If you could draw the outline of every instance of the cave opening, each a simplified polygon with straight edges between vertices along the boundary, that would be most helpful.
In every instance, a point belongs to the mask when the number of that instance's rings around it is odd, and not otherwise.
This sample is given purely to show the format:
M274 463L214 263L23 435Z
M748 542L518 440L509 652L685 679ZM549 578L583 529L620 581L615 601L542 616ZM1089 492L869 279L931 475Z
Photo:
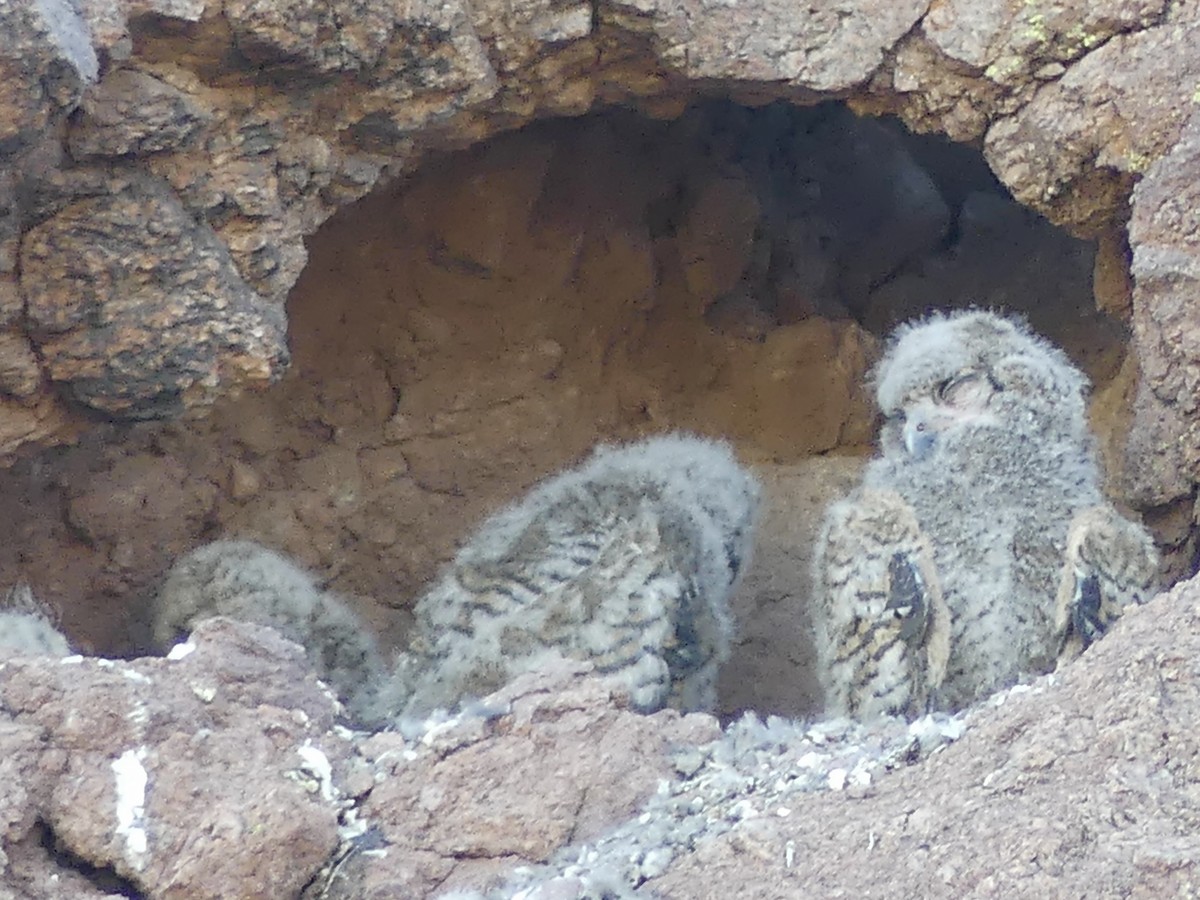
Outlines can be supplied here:
M1070 354L1092 380L1102 448L1116 440L1134 373L1127 360L1128 266L1120 248L1074 238L1012 200L977 151L934 136L911 135L895 121L858 117L843 104L747 106L707 99L666 120L623 109L537 123L464 150L430 158L416 173L342 210L308 239L309 262L288 301L292 370L270 391L221 402L206 419L96 431L75 447L47 452L0 475L18 536L3 562L62 612L64 630L86 651L126 655L148 650L144 609L155 583L175 555L224 534L254 539L287 553L349 599L394 647L410 626L409 606L459 540L487 513L580 456L596 442L677 428L728 437L762 474L770 498L756 559L738 600L739 639L721 682L722 713L748 708L795 716L815 710L805 608L809 548L824 505L852 485L874 438L875 416L864 382L882 338L896 322L934 309L973 306L1017 311Z

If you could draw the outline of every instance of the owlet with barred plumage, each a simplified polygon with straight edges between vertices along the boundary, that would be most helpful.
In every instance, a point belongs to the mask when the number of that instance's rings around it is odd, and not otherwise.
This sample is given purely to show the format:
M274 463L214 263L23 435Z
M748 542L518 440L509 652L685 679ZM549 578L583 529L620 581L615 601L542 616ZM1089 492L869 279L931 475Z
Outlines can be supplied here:
M1086 415L1087 379L1061 351L1015 320L982 310L933 315L897 328L874 375L875 397L884 416L879 455L867 465L860 489L828 510L814 560L814 614L819 662L829 712L864 718L885 714L917 715L931 708L954 710L1075 655L1104 634L1126 606L1144 601L1153 593L1158 566L1156 548L1143 526L1121 515L1104 496Z
M750 556L759 495L759 483L737 460L727 444L677 433L617 446L600 446L583 464L539 483L524 499L488 518L416 604L417 624L412 649L397 665L404 715L417 718L491 693L522 672L532 671L554 657L584 660L626 687L637 710L654 711L667 705L686 710L712 710L718 668L728 655L733 626L728 600Z

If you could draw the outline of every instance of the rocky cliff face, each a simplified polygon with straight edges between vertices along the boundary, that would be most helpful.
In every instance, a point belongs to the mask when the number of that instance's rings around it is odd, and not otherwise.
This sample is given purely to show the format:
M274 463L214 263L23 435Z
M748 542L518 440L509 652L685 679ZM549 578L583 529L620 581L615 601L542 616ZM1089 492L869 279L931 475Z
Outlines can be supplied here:
M1068 5L838 2L816 11L770 0L747 2L439 3L19 0L0 8L0 454L11 466L0 474L0 589L21 578L62 612L64 629L85 652L133 656L147 649L143 604L170 558L221 532L257 539L290 553L354 602L392 644L403 642L411 600L473 522L600 440L681 426L731 436L769 484L768 523L739 604L740 642L722 681L722 713L815 711L804 603L808 547L818 510L850 482L874 430L863 378L890 324L929 307L974 304L1020 310L1071 354L1095 383L1093 411L1115 497L1144 513L1178 577L1194 571L1195 485L1200 478L1200 346L1194 290L1199 259L1196 3L1134 2ZM232 872L218 890L278 878L294 894L337 855L339 816L371 793L357 775L331 800L293 746L312 739L332 759L354 740L328 737L329 710L302 692L288 699L241 698L205 728L235 745L259 708L301 710L247 757L250 768L310 773L282 818L312 833L283 874L252 871L259 862L163 855L172 814L154 810L142 869L127 854L138 822L73 825L82 801L50 783L79 765L80 789L108 808L112 763L128 750L155 782L158 739L97 727L71 752L13 749L27 794L13 801L11 867L29 897L126 890L150 896L204 896L199 871ZM783 833L806 822L794 811L764 837L715 836L699 860L767 895L799 883L863 890L873 853L910 851L911 890L958 894L1045 882L1065 894L1076 857L1104 880L1130 861L1165 890L1192 871L1191 845L1172 838L1173 858L1146 843L1190 817L1177 780L1154 784L1135 833L1079 810L1079 832L1026 829L1046 846L1034 852L1013 835L1013 854L974 881L949 799L878 808L896 844L837 797L812 800L824 830ZM653 785L639 781L586 827L539 812L527 846L487 841L512 823L464 824L465 845L409 784L386 789L427 810L423 838L397 837L383 807L373 812L411 867L400 874L357 855L328 883L350 897L358 885L479 885L517 859L539 861L638 808ZM4 671L63 714L97 700L72 696L55 667L19 664ZM1022 697L1028 717L995 731L997 747L1031 728L1051 747L1081 725ZM224 824L183 822L172 832L269 836L223 840L262 854L281 835L224 811ZM1086 790L1048 763L1032 822L1061 822L1052 805ZM578 706L650 737L590 687L587 701L562 699L556 721ZM1013 797L972 793L967 739L947 751L975 808ZM702 896L695 874L680 860L664 878L674 896ZM936 778L907 772L890 778L898 794L934 797ZM1151 643L1188 623L1145 613L1133 621ZM1102 695L1124 652L1105 645L1090 689ZM133 662L123 690L186 666ZM27 717L13 725L14 748L57 731ZM89 660L79 691L107 690L114 670ZM212 716L211 704L166 700L162 716ZM1081 749L1079 780L1105 768L1096 746ZM590 760L573 776L586 785L606 764ZM728 862L764 857L754 874Z
M1146 378L1133 412L1137 433L1181 437L1194 411L1183 387L1195 355L1178 336L1184 315L1165 311L1188 280L1192 228L1179 187L1192 181L1189 123L1197 74L1187 36L1197 11L1190 3L1149 2L987 10L974 3L839 4L819 13L772 3L713 7L685 2L503 5L213 4L195 2L10 4L4 12L4 73L12 87L0 118L4 166L0 310L4 317L2 447L8 452L30 440L62 440L88 410L123 419L171 416L280 375L287 360L281 304L306 264L305 241L333 212L441 152L532 122L621 104L658 118L675 116L699 96L721 94L757 104L775 98L806 104L840 98L859 111L897 114L910 128L979 144L995 174L1019 201L1081 235L1110 237L1130 219L1135 345ZM1189 443L1173 487L1140 451L1128 468L1144 499L1158 504L1179 496L1199 465Z
M645 897L918 896L1184 896L1198 877L1197 798L1200 624L1197 587L1189 583L1126 615L1111 635L1066 669L956 719L863 726L745 721L722 731L708 715L637 715L600 681L566 668L523 678L481 705L484 713L446 723L419 737L352 733L336 724L335 702L304 667L302 650L265 629L214 619L169 659L8 661L0 669L6 788L0 795L5 855L0 860L6 897L433 897L452 890L493 897Z

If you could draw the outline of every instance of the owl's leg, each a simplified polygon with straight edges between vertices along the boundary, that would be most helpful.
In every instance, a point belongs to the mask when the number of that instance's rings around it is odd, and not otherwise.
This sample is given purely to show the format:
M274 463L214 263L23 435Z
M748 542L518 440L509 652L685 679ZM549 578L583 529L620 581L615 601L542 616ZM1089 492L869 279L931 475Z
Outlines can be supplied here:
M1056 602L1056 629L1060 662L1076 657L1092 643L1104 635L1128 605L1143 603L1154 593L1159 554L1143 527L1124 518L1110 505L1098 505L1081 511L1073 518L1068 532L1067 547Z
M888 491L867 491L829 507L814 561L815 618L818 661L829 713L864 718L890 714L915 716L927 711L944 676L949 652L949 617L933 562L933 554L911 508L898 494Z

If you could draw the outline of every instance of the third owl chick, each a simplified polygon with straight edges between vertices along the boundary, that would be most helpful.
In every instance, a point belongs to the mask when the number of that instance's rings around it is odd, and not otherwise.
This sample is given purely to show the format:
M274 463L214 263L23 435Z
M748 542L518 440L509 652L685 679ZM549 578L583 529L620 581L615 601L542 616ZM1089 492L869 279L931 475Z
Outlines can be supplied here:
M666 435L620 446L600 446L584 464L540 483L521 501L488 519L416 604L417 626L412 655L399 664L411 668L406 715L418 716L485 695L556 654L594 663L598 672L616 677L629 689L634 707L647 712L669 705L688 710L714 708L716 671L727 656L733 627L728 599L750 557L760 486L724 443L687 435Z
M353 716L370 721L375 717L375 695L387 672L372 632L339 597L319 590L309 575L280 554L248 540L221 540L199 547L179 558L168 572L160 588L153 611L153 638L164 649L187 635L200 620L220 615L277 629L283 636L304 646L317 673L338 693Z
M54 610L35 597L29 585L22 582L9 589L0 603L0 660L18 656L68 656L71 652L68 642L57 626L57 616Z
M1104 497L1086 417L1086 379L1061 351L1017 322L989 312L973 311L938 315L899 327L875 372L875 396L884 415L880 456L868 463L860 492L829 510L814 565L819 658L832 712L864 715L919 712L914 703L956 710L1027 675L1044 672L1099 637L1127 604L1143 602L1153 592L1158 555L1145 528L1122 517ZM939 631L904 617L941 608L949 618L948 654L926 641ZM869 644L863 635L893 634L904 651ZM880 666L887 658L903 656L904 666ZM864 530L846 524L875 523Z

